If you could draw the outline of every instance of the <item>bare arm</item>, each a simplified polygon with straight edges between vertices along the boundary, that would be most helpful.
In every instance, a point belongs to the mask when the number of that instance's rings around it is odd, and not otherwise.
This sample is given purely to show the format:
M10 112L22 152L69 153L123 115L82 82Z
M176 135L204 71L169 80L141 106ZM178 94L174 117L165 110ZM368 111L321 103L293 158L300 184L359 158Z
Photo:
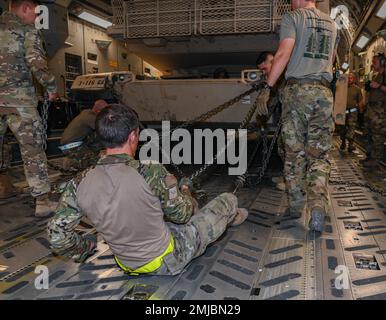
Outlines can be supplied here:
M285 69L290 59L293 50L295 45L295 39L291 38L286 38L280 42L279 48L274 58L272 69L268 77L268 78L267 82L269 86L273 87L276 83Z

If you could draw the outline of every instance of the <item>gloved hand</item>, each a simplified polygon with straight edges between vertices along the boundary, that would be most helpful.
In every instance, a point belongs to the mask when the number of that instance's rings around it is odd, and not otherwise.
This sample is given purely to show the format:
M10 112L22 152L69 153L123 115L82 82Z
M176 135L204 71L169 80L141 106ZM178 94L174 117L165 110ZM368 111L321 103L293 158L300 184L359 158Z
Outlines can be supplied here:
M267 106L270 96L271 88L267 85L269 84L265 84L265 85L259 92L256 99L257 99L257 114L260 115L267 115L268 113L268 106Z
M190 192L192 192L193 188L193 184L192 180L186 177L185 177L181 179L179 183L179 187L181 191L184 191L184 186L187 187Z
M87 258L95 253L96 246L97 242L96 236L94 235L88 235L83 238L78 247L74 249L72 253L72 257L71 257L75 262L80 263L84 262Z

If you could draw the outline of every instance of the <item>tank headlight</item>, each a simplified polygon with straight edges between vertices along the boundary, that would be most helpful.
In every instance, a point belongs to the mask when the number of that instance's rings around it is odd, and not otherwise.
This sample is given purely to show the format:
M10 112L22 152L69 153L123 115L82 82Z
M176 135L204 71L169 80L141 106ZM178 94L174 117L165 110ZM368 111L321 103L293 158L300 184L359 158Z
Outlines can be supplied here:
M241 76L241 82L246 83L252 83L261 80L263 76L262 71L253 69L254 70L243 70Z

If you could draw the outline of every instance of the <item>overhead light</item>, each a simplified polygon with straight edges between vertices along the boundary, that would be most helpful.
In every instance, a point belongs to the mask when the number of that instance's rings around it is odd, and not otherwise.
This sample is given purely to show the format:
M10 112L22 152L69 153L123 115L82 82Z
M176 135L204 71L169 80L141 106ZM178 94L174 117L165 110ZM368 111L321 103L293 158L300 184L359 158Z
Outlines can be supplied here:
M106 29L111 26L112 26L112 23L109 21L99 17L93 14L86 11L82 11L78 16L79 18Z
M384 1L383 4L377 13L376 16L382 19L385 19L386 17L386 1Z
M357 47L361 49L362 49L367 45L370 40L370 38L364 35L361 35L359 39L356 44Z

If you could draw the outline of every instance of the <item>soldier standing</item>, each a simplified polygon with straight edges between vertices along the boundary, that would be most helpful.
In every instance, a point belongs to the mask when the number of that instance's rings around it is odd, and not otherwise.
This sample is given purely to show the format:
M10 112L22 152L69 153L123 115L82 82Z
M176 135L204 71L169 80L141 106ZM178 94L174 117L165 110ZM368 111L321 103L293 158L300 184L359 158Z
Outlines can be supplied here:
M348 141L348 151L352 153L355 149L354 145L355 135L355 129L357 124L358 116L358 111L362 110L363 106L363 97L361 89L356 85L356 77L354 73L350 73L348 79L348 95L346 112L346 116L345 125L341 129L341 138L342 142L340 148L342 151L346 149L346 138Z
M271 90L287 66L285 77L287 82L283 95L283 126L282 131L285 147L285 176L289 199L289 209L291 215L298 217L308 205L311 216L309 226L312 231L323 232L325 215L329 208L328 182L331 168L330 164L326 157L332 145L332 136L334 129L334 124L332 116L333 106L333 95L331 90L332 68L336 53L337 37L337 30L334 21L326 14L317 9L315 0L292 0L293 11L284 15L281 25L280 46L275 56L274 62L265 87L260 93L260 98L268 102Z
M239 225L248 217L248 211L238 208L237 198L233 194L225 193L218 196L201 209L197 208L190 194L191 182L184 179L178 183L176 178L172 175L160 164L143 163L134 159L139 141L139 121L134 112L126 105L112 105L107 107L98 114L96 122L96 129L99 141L106 147L106 154L101 157L95 167L90 168L67 183L61 198L55 215L48 225L48 234L52 249L57 254L64 255L82 263L93 252L96 240L80 236L75 230L83 214L87 216L111 248L117 263L123 270L131 274L148 273L162 275L180 273L190 261L203 253L208 245L219 238L229 225Z
M27 182L32 189L31 194L36 200L35 216L43 217L55 210L56 204L49 200L50 184L48 177L46 156L44 151L42 138L43 130L42 122L37 110L38 102L33 84L32 74L47 90L51 101L58 97L56 84L54 76L48 70L47 63L40 33L34 26L36 16L35 9L39 2L35 0L11 0L10 11L3 13L0 18L0 141L4 136L8 127L11 129L19 144L24 164L24 170ZM7 183L6 175L2 174L2 180ZM5 194L8 189L0 188ZM8 196L3 193L3 197Z
M365 115L365 130L368 134L369 142L367 149L368 156L362 163L364 167L371 168L375 168L378 166L378 162L383 160L384 154L384 144L386 129L385 125L386 121L386 58L383 54L379 54L373 57L372 65L375 75L369 85L368 106Z

